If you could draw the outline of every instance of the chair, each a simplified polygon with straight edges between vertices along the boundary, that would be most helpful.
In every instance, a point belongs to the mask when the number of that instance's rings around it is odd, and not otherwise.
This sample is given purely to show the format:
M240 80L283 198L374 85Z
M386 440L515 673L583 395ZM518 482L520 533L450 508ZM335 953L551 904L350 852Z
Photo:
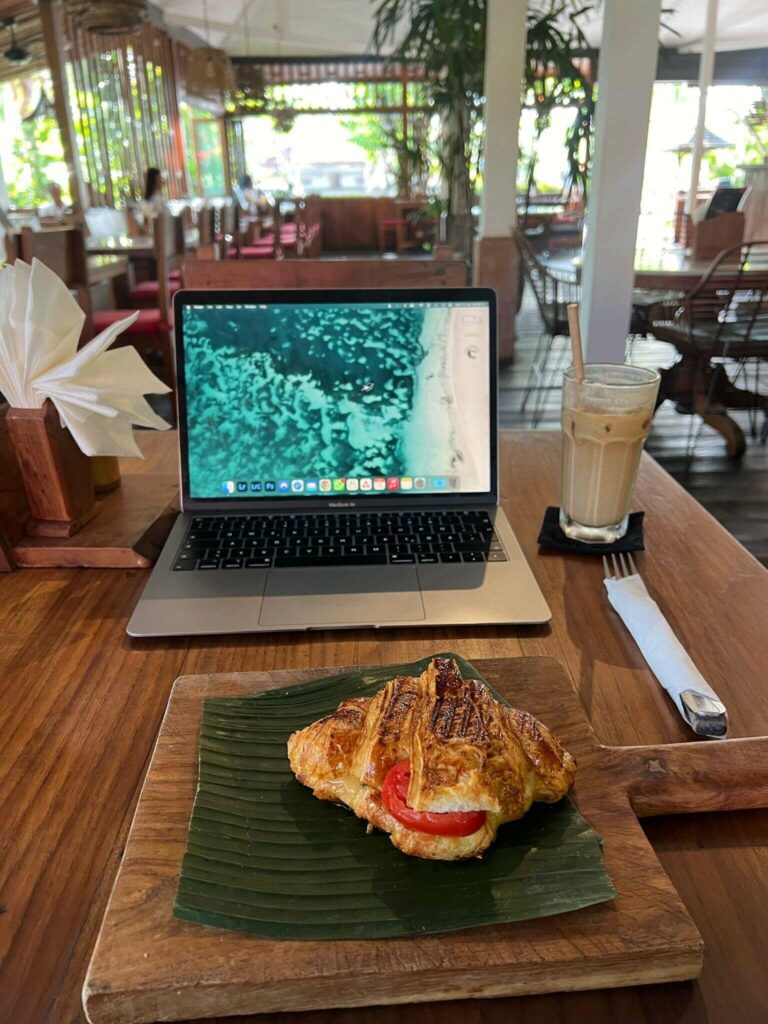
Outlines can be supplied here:
M45 228L39 231L25 225L21 230L18 252L22 260L29 264L35 257L60 277L73 294L86 315L86 322L83 332L83 340L88 340L92 335L92 310L88 278L87 255L83 230L78 227Z
M576 280L556 277L541 260L528 239L522 231L516 229L515 236L525 274L534 293L542 324L520 409L524 411L532 392L537 391L531 425L535 428L541 419L546 393L557 385L558 377L569 350L568 345L562 345L559 352L555 352L554 362L550 366L556 339L569 337L567 305L580 302L580 287Z
M681 355L680 362L662 373L659 402L668 398L676 402L678 411L689 415L698 414L700 421L692 419L687 448L689 460L693 455L703 421L725 436L729 456L739 458L745 450L746 440L740 427L728 414L727 409L745 409L749 411L752 435L758 436L757 413L762 410L766 417L760 435L763 442L768 441L768 396L735 386L740 379L748 377L750 367L758 368L761 361L768 360L768 241L755 241L725 249L716 257L694 288L678 299L656 305L651 312L651 331L656 338L673 344ZM728 365L734 366L733 377L728 374Z
M183 213L168 214L167 229L169 233L165 260L168 279L168 289L170 299L180 289L181 263L186 253L186 220ZM128 296L131 306L138 309L157 308L160 300L160 265L156 258L158 278L142 281L129 290Z
M148 364L153 366L159 377L171 387L175 387L175 370L172 340L172 312L169 279L169 272L180 260L178 236L169 213L163 211L154 221L154 257L157 263L159 288L157 307L141 309L137 320L119 336L116 345L131 344L136 348ZM105 329L117 320L122 320L136 311L132 309L98 311L93 314L94 329L99 332Z

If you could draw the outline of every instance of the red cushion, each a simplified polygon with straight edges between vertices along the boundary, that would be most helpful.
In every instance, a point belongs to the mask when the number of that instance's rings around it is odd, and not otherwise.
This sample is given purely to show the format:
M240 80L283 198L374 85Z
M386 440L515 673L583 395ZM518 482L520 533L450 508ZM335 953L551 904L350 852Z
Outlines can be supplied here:
M155 334L170 330L170 326L162 321L159 309L144 309L139 311L138 319L124 332L125 336L132 334ZM136 310L106 310L94 312L92 320L94 328L97 332L101 332L116 322L126 318L133 314Z
M243 259L271 259L275 254L273 245L270 243L266 245L245 246L241 248L240 254Z
M130 290L129 295L130 301L159 299L159 281L148 280L140 283ZM171 295L180 290L181 286L180 281L169 281L169 292Z

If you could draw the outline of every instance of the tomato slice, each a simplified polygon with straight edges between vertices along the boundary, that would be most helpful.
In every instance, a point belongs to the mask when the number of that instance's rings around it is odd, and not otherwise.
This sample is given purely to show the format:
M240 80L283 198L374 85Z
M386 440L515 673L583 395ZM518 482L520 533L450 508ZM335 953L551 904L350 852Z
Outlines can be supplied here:
M452 812L441 813L415 811L407 805L407 796L411 771L409 761L402 761L391 768L386 776L381 790L382 800L387 810L400 822L412 830L434 835L450 837L460 837L472 835L486 823L486 811Z

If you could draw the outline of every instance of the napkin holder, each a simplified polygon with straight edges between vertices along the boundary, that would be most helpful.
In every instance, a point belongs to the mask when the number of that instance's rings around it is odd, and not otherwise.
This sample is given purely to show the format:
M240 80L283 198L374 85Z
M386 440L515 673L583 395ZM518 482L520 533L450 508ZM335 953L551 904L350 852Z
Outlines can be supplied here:
M42 408L9 408L6 417L10 438L22 476L32 516L25 524L26 535L42 537L71 537L99 513L101 506L95 500L95 487L91 460L80 450L68 430L62 427L55 407L48 399Z

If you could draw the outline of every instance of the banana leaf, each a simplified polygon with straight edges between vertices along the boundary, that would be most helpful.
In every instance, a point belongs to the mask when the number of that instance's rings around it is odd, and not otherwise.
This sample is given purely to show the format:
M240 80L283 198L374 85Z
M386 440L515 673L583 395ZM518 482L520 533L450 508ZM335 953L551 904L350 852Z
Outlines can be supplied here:
M285 745L291 733L332 712L345 697L372 695L396 674L420 675L431 659L345 674L243 698L205 699L201 729L199 781L174 908L176 918L286 940L368 939L442 932L558 914L613 899L616 893L603 865L600 839L567 797L555 805L535 804L522 820L502 826L495 842L482 858L459 862L429 861L407 856L395 849L384 832L366 832L366 823L344 808L317 799L292 776ZM454 656L466 678L482 678L466 660Z

